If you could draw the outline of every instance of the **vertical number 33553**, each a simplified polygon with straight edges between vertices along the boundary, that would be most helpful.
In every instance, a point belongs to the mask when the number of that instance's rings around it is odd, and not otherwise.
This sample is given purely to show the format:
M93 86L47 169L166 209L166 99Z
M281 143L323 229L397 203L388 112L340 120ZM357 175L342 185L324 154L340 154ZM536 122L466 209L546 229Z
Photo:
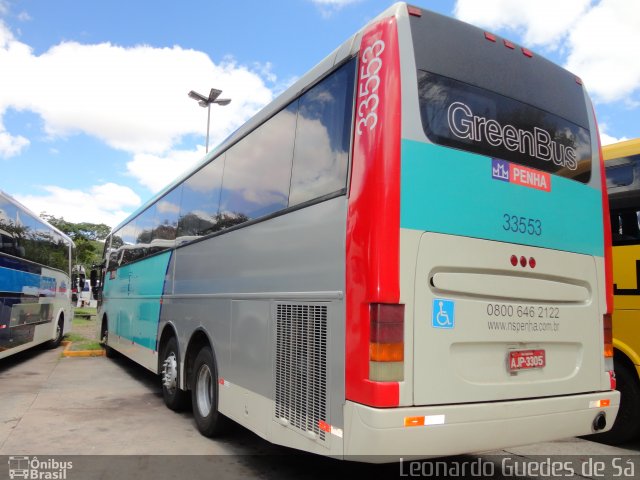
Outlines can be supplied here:
M363 51L361 59L360 76L358 88L358 96L359 100L357 113L358 117L357 128L357 134L361 136L364 127L368 127L371 131L377 124L378 120L378 116L376 111L379 105L379 97L377 93L380 86L381 81L379 73L383 65L382 59L380 57L385 48L385 44L382 40L378 40Z

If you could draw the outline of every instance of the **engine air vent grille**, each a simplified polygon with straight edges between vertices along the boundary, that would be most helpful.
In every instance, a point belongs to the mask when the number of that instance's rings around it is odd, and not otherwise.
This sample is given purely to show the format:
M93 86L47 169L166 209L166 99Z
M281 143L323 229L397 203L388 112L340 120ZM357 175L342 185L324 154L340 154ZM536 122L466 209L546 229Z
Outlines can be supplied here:
M326 440L326 432L320 425L326 425L327 415L327 325L328 307L324 305L300 303L278 303L276 309L275 405L275 416L277 420L301 432L307 436L322 442Z

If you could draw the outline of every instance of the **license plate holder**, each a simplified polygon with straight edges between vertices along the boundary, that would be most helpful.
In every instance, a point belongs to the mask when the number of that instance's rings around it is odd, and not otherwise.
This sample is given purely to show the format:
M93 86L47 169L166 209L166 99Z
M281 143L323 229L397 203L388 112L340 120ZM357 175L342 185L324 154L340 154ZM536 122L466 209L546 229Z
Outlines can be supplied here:
M544 349L530 349L528 350L515 350L509 351L507 359L507 365L508 371L512 373L525 370L540 369L544 368L546 365L546 353Z

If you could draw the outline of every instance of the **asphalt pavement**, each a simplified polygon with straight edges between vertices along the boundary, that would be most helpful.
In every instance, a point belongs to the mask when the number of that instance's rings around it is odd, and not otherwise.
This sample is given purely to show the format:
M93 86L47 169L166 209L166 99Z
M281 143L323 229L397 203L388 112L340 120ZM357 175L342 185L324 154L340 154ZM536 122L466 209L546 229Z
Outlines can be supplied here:
M203 478L200 471L217 472L215 478L326 478L327 470L372 478L390 478L409 476L425 476L436 463L375 466L333 460L302 453L270 444L242 427L236 426L222 439L208 439L198 433L190 412L176 413L165 408L157 377L124 357L62 358L60 348L55 350L35 349L0 360L0 454L16 464L18 458L56 459L70 457L75 463L75 471L66 472L64 478L129 478L129 473L136 473L135 478L174 478L173 469L184 478ZM608 464L620 457L619 468L630 465L622 462L633 457L634 468L640 468L640 442L621 449L581 439L568 439L482 454L445 459L446 465L469 464L486 459L498 466L498 478L509 478L518 473L512 468L504 472L504 458L531 463L535 468L526 468L524 473L536 473L539 464L548 464L553 460L577 459L586 465L576 471L576 476L586 478L627 478L615 464L600 476L592 463L603 459ZM0 479L9 472L0 463ZM555 478L556 475L531 475L536 478Z

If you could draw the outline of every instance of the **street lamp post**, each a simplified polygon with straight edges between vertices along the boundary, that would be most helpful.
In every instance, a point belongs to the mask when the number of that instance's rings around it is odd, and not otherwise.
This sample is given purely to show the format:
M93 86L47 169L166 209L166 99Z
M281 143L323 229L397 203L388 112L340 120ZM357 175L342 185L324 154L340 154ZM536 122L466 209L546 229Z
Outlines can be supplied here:
M197 101L200 106L204 108L205 106L208 110L207 124L206 139L206 152L208 152L209 135L210 119L210 107L212 103L224 106L228 105L231 101L231 99L217 99L222 92L222 91L217 89L211 88L210 92L208 97L207 97L192 90L188 94L189 97Z

